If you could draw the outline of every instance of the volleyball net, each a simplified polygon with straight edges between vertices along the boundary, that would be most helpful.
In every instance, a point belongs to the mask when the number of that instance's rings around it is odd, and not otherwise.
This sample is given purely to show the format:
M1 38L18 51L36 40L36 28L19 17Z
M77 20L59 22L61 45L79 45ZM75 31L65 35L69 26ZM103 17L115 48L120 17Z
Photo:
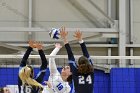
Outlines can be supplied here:
M136 88L140 88L139 87L135 85L140 85L140 79L139 81L140 71L140 56L91 56L89 57L93 60L94 68L94 93L127 93L136 93ZM24 55L0 55L0 87L5 86L9 87L11 91L14 91L11 93L18 93L17 85L19 66L21 60L23 56ZM62 66L68 65L68 56L66 55L58 55L54 56L46 55L47 61L49 57L50 58L54 58L56 59L56 63L59 71L61 71ZM28 65L32 65L34 69L35 73L35 75L38 73L40 65L41 65L41 60L39 55L30 55L28 59ZM49 69L47 69L46 74L44 78L44 80L48 80L49 74ZM74 56L77 62L78 58L82 55L76 55ZM111 91L113 92L108 92ZM122 64L122 68L121 66Z

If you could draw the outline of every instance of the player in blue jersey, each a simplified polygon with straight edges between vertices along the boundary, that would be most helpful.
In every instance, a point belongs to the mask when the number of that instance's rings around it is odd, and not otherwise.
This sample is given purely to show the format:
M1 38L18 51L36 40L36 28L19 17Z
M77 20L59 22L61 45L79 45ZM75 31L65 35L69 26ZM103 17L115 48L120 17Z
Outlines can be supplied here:
M83 40L82 39L82 34L79 30L75 32L74 38L75 37L79 42L83 53L83 57L82 55L78 60L78 65L76 64L75 59L70 46L67 39L68 32L65 29L65 27L62 27L60 32L61 38L62 38L65 45L66 51L67 49L68 57L68 62L70 66L70 68L72 72L72 78L74 82L75 93L93 93L94 76L93 68L93 64L91 60L85 44Z
M21 61L20 65L19 74L18 83L19 89L19 93L21 93L22 90L23 92L24 93L42 93L43 89L43 86L41 84L45 75L45 74L47 67L48 62L47 61L44 53L42 49L43 48L42 44L41 44L37 42L30 41L29 44L29 46ZM42 61L42 64L41 64L39 73L34 77L34 71L32 67L32 66L27 65L27 60L30 54L33 49L33 48L37 48ZM22 85L22 89L21 87Z

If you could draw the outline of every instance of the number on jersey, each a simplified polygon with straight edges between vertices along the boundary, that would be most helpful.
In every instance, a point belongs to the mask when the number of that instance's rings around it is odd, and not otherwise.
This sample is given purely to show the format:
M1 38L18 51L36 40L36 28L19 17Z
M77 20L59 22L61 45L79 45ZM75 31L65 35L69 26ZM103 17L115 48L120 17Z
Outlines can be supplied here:
M87 82L89 84L93 83L92 82L91 75L89 75L85 78L84 76L79 76L79 84L85 84Z
M25 92L27 93L31 93L31 86L25 86Z
M63 88L63 84L61 83L60 82L57 86L57 87L60 92Z

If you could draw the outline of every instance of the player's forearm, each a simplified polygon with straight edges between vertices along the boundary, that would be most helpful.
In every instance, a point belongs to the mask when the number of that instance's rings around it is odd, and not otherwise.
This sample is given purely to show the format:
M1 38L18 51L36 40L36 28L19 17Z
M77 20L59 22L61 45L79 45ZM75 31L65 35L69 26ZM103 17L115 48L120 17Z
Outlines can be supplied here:
M58 72L57 69L56 65L55 60L54 58L49 58L49 65L50 75L55 74Z
M43 50L38 50L40 57L42 61L46 61L46 58L44 53Z
M64 38L63 39L64 45L68 43L67 37L66 37Z
M51 53L50 55L54 56L59 52L60 48L58 48L56 47Z
M39 54L41 58L42 62L41 69L46 69L47 67L48 62L43 51L44 50L39 50Z
M89 54L86 46L84 41L82 40L80 41L79 41L83 54L85 57L89 58Z
M75 61L75 58L74 57L70 46L68 42L66 45L65 43L65 47L67 51L68 57L69 60L74 61Z
M87 49L86 45L82 39L81 41L79 41L82 51L84 56L87 57L91 65L93 65L93 62L90 58L90 56Z
M21 61L20 65L21 67L26 66L27 60L32 50L31 46L30 48L29 46L25 53Z
M50 73L54 73L52 74L57 73L57 66L56 68L55 58L49 58L49 67ZM59 52L60 48L58 48L56 47L51 53L50 55L54 56Z

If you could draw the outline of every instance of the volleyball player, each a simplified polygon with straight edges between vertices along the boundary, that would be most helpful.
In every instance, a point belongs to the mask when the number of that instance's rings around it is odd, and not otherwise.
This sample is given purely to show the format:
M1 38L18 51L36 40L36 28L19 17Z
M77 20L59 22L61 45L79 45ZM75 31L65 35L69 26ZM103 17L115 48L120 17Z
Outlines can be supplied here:
M23 89L23 93L41 93L43 89L43 86L41 84L45 75L45 74L47 67L48 62L47 61L44 53L42 49L43 48L42 44L41 44L37 42L30 41L29 44L29 46L21 61L20 65L19 76L18 83L19 89L19 93L21 93L21 85ZM27 65L27 60L30 54L33 49L33 48L37 48L42 61L42 65L41 63L39 74L38 72L37 76L34 77L34 71L32 67L32 66Z
M1 87L3 88L0 88L0 93L11 93L9 88L5 87Z
M83 57L82 55L78 60L78 65L76 64L75 59L70 46L67 39L68 32L66 30L65 32L65 27L62 27L60 32L61 38L62 38L65 45L66 51L67 49L68 57L68 62L70 66L70 68L72 72L72 78L74 82L75 93L93 93L93 86L94 80L93 65L88 52L85 44L83 40L82 39L82 34L79 30L75 32L74 38L75 37L79 42L83 53Z
M55 62L55 58L49 58L49 67L50 73L49 80L50 81L46 82L50 89L52 89L54 93L70 93L71 87L70 87L68 82L67 79L71 74L70 69L67 67L63 68L61 73L61 75L57 69L56 63ZM55 49L52 51L50 55L55 56L61 48L62 46L58 43L55 44Z

